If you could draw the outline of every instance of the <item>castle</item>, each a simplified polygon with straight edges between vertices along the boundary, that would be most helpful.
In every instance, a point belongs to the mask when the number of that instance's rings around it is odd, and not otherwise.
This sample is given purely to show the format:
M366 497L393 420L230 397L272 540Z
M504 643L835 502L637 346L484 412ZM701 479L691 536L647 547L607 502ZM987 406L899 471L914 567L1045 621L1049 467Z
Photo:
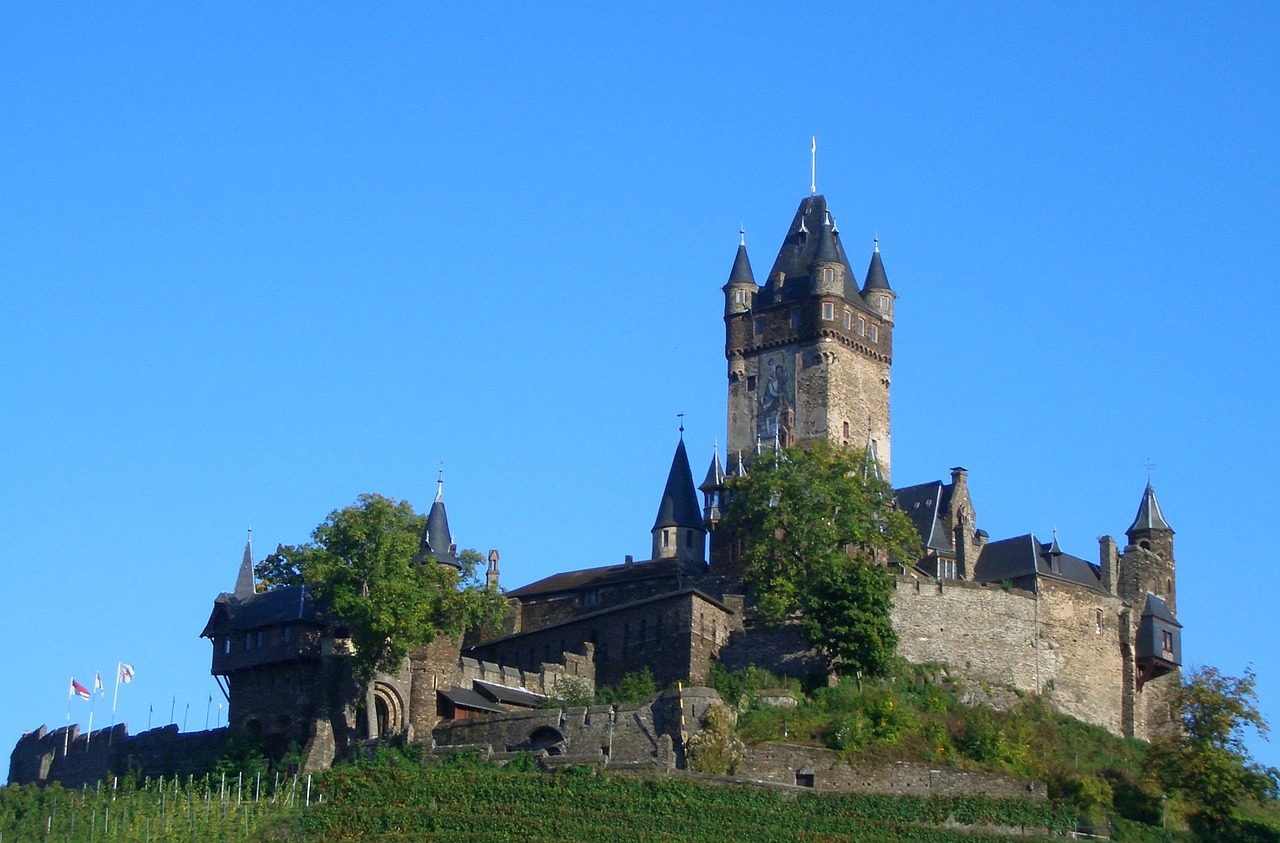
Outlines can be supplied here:
M588 691L646 667L661 684L705 681L714 660L733 668L754 664L792 677L823 670L792 625L763 621L753 608L733 536L718 527L728 477L749 470L752 453L824 440L865 449L884 479L891 477L890 382L895 297L876 243L860 284L825 198L815 193L802 199L762 287L755 278L744 240L740 240L724 289L728 409L727 459L713 454L703 482L696 487L682 433L651 529L651 559L556 574L506 592L510 610L500 635L482 640L438 639L412 653L397 673L380 675L367 689L354 686L346 662L346 631L302 585L256 593L248 546L233 591L219 596L202 634L213 642L212 671L228 695L230 732L305 746L309 766L324 766L354 741L390 736L455 743L441 728L480 715L525 716L569 687ZM899 655L915 663L949 663L975 679L1042 695L1059 710L1123 736L1150 738L1171 723L1169 694L1181 679L1173 534L1151 486L1145 487L1122 547L1108 535L1101 538L1096 564L1063 551L1055 536L1047 543L1031 533L992 541L980 527L965 468L956 467L947 478L894 489L896 504L915 524L924 551L921 559L897 561L892 619L899 636ZM440 486L422 537L419 564L458 565ZM544 724L513 747L553 748L564 734ZM487 580L498 585L498 553L489 552ZM56 757L59 732L38 736Z

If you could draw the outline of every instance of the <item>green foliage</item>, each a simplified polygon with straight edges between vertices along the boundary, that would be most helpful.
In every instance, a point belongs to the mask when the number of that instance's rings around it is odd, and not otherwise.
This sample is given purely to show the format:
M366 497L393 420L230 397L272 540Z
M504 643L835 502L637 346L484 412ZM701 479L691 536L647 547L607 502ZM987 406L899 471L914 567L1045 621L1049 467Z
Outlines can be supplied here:
M589 706L594 703L595 697L593 686L588 680L580 677L560 675L553 684L552 691L544 707L566 707Z
M214 766L214 773L218 775L236 776L242 774L252 777L269 769L270 763L266 750L261 740L245 737L235 737L227 740Z
M842 674L885 675L891 670L897 639L889 618L893 581L889 561L915 562L919 554L919 537L906 516L893 508L892 488L866 471L866 454L820 441L807 449L792 449L755 459L745 477L732 479L727 524L742 536L748 584L757 592L761 612L774 620L797 615L804 639L822 653L831 669Z
M696 772L720 775L730 775L736 772L743 758L744 746L737 738L733 715L727 705L719 703L710 707L706 714L706 727L689 737L685 746L688 768Z
M639 671L626 674L616 685L602 687L597 692L595 701L599 704L620 704L647 701L657 695L659 689L650 668L646 666Z
M749 709L760 691L784 689L790 691L799 698L802 686L796 679L781 679L764 669L751 665L737 671L730 671L717 662L712 662L708 682L709 686L717 691L724 702L736 711L741 712Z
M1257 705L1255 673L1249 668L1241 678L1224 675L1214 667L1201 667L1186 676L1175 697L1175 708L1179 715L1181 731L1154 744L1153 758L1160 780L1166 787L1181 793L1190 801L1192 825L1203 834L1219 834L1232 823L1236 806L1246 799L1274 798L1280 781L1278 770L1261 766L1253 760L1244 743L1245 729L1252 729L1265 738L1269 728Z
M484 587L475 575L479 554L471 550L462 552L463 571L444 565L415 562L426 517L415 513L410 504L374 494L362 494L352 506L333 511L312 533L312 542L295 546L282 545L255 569L266 588L305 582L348 625L355 649L352 665L356 678L366 683L379 671L396 669L411 649L431 641L438 633L458 635L465 629L491 624L501 617L506 605L500 594Z

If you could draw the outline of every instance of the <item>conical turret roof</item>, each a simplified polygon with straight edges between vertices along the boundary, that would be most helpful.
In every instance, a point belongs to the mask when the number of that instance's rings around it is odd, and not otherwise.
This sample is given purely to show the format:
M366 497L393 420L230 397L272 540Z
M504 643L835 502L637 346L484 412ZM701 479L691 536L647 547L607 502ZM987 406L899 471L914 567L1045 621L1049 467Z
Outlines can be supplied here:
M713 459L710 465L705 479L698 489L704 493L723 488L725 484L726 475L718 455L718 450L713 453Z
M236 598L244 599L253 596L256 592L254 577L254 568L251 535L246 543L233 593Z
M460 564L454 555L452 548L453 544L442 494L443 480L439 479L437 494L429 511L426 525L420 543L419 558L431 557L440 563L460 567Z
M676 526L703 529L702 515L698 502L686 450L682 438L675 452L653 529Z
M801 299L813 293L813 281L809 269L818 260L819 250L823 250L822 260L831 260L845 267L846 290L845 297L850 298L849 292L857 293L857 284L841 242L840 235L835 232L825 197L819 194L806 197L802 200L768 276L772 280L780 272L784 273L785 281L780 296L782 300ZM766 296L773 286L771 282L766 288ZM765 306L775 301L764 301Z
M817 240L817 246L812 259L814 263L842 263L840 252L836 247L832 224L828 213L823 225L818 229Z
M877 242L874 248L866 278L864 290L891 290L883 264Z
M728 280L727 285L747 284L756 285L744 241L738 247Z
M1162 530L1172 533L1173 531L1164 517L1152 486L1149 481L1144 491L1141 503L1134 521L1126 531L1126 535L1132 536L1135 532L1147 530Z

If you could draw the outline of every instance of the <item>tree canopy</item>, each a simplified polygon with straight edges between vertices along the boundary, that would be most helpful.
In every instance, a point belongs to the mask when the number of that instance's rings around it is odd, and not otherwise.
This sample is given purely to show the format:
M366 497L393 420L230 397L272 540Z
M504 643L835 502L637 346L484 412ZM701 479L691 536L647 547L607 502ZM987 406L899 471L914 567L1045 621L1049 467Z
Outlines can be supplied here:
M763 454L750 463L746 476L730 480L727 526L741 536L747 584L755 591L761 613L775 620L795 615L805 640L822 653L832 671L845 674L884 675L892 665L897 639L890 620L893 582L889 561L915 562L919 553L919 537L907 517L894 508L891 488L876 476L864 452L820 442L803 449L797 448Z
M1154 747L1156 767L1163 785L1185 795L1192 802L1193 824L1204 830L1220 831L1231 823L1235 807L1243 800L1277 795L1278 771L1255 763L1244 742L1246 730L1251 729L1264 738L1269 727L1257 705L1255 673L1249 668L1240 678L1224 675L1215 667L1204 666L1189 673L1173 696L1179 727L1177 732L1157 742Z
M486 625L499 619L506 603L497 591L483 587L476 575L480 555L472 549L461 553L462 571L433 562L415 561L427 516L416 513L407 501L399 501L376 494L362 494L353 505L334 511L312 532L310 543L282 546L255 567L264 588L305 583L335 616L348 626L355 649L353 670L357 678L366 681L379 671L394 671L411 650L432 640L437 634L458 635L468 628Z

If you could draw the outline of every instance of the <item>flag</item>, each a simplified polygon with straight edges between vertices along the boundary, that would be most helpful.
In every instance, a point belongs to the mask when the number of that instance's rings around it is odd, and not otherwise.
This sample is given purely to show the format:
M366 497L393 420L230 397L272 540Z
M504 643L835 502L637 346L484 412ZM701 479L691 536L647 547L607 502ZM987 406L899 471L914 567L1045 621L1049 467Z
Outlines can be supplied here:
M118 682L127 684L132 682L134 675L134 669L131 665L121 662L118 668Z
M83 699L88 700L91 696L91 692L83 685L79 683L72 678L70 687L69 698L72 696L79 696Z
M105 689L103 685L100 671L95 673L94 692L100 693L105 699Z

